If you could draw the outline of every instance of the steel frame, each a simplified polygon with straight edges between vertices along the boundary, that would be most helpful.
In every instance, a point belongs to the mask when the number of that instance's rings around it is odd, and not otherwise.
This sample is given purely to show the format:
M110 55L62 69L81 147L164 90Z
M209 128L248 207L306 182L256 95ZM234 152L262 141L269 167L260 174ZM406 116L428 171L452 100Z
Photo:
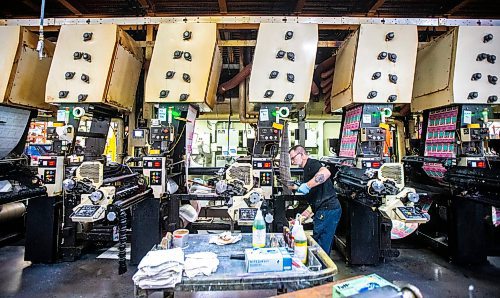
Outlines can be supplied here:
M55 26L75 24L106 24L129 25L152 25L164 23L179 23L183 22L196 23L216 23L225 26L244 29L246 26L251 25L255 26L261 23L291 23L318 24L321 29L327 29L352 25L369 24L400 24L424 26L500 26L500 19L463 19L441 18L392 18L370 17L305 17L283 16L213 16L209 17L123 17L61 18L48 18L44 19L44 26ZM38 19L0 19L0 25L39 26L40 20Z

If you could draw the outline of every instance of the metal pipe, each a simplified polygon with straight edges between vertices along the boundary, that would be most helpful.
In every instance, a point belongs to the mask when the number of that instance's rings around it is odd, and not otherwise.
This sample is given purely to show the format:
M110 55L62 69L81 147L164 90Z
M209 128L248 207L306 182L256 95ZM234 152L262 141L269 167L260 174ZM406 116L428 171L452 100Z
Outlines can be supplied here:
M221 169L224 169L224 167L190 167L188 170L190 175L214 175L218 173Z
M24 203L18 202L16 203L7 203L9 204L0 205L0 223L2 223L20 218L24 215L26 211L26 207Z
M6 159L0 160L0 164L13 162L14 161L18 161L27 160L27 158L24 158L20 157L22 158L18 158Z
M121 200L113 203L113 205L117 206L119 208L126 209L132 205L132 203L138 203L134 200L136 200L141 197L146 197L147 195L152 193L152 189L148 189L148 190L129 198L125 200Z
M106 184L115 182L126 179L138 176L140 174L138 173L131 173L133 174L129 174L117 177L107 178L103 180L102 184Z
M125 193L129 191L138 189L140 187L137 185L133 185L135 186L130 187L120 190L114 194L117 196L119 196L123 193Z
M39 39L37 45L37 50L39 54L39 60L42 60L43 58L44 42L44 26L43 28L44 22L45 2L47 1L43 0L42 0L41 5L40 23L39 28Z
M250 76L252 68L252 64L248 64L248 65L244 67L241 71L232 78L226 82L222 83L218 88L218 94L223 94L228 91L236 87L249 76Z

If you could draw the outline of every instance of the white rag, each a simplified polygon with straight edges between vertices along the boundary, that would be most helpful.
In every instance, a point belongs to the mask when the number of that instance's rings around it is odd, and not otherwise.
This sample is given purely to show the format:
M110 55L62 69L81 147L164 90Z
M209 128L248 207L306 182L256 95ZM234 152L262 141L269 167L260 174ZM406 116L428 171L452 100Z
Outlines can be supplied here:
M141 261L138 266L138 270L134 275L132 279L136 285L143 289L170 288L181 282L182 278L182 273L184 262L184 254L181 248L174 248L176 249L149 251Z
M197 275L204 275L208 276L215 272L216 272L217 268L219 264L219 261L216 254L212 252L197 252L199 253L194 253L186 256L186 259L184 265L184 275L191 278Z
M241 240L242 238L242 234L232 235L231 236L231 232L223 232L223 233L211 236L209 240L209 243L213 243L219 245L223 245L235 243Z

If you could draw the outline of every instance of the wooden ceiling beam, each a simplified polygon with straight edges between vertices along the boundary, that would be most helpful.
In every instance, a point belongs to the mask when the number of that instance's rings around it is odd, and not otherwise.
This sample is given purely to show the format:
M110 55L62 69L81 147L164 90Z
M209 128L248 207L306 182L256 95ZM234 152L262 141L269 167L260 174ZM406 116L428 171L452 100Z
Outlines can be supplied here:
M374 16L379 8L385 3L385 0L377 0L372 6L367 13L367 16Z
M141 8L145 10L147 14L147 16L153 16L155 15L153 6L150 2L149 0L137 0L137 1L141 7Z
M473 1L471 0L463 0L461 1L451 8L446 12L445 11L444 15L452 15L463 8L465 6L471 2Z
M24 4L33 10L37 12L41 11L40 10L40 6L39 6L35 4L34 4L32 0L22 0L23 5Z
M73 13L73 14L77 16L81 16L82 14L82 12L76 8L70 3L66 0L56 0L67 9Z
M294 12L296 14L301 14L306 0L297 0L295 1L296 3L295 2Z
M228 10L227 12L227 5L226 0L218 0L219 10L221 14L227 14Z

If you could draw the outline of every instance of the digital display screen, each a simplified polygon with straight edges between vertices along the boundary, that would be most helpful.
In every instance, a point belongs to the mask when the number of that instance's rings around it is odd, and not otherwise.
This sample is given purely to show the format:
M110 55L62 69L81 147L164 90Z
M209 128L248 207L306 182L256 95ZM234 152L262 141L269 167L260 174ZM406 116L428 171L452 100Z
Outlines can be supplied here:
M144 138L145 131L141 129L137 129L133 131L133 138Z
M239 219L242 220L253 221L255 218L257 211L257 209L255 208L240 208L239 211Z

